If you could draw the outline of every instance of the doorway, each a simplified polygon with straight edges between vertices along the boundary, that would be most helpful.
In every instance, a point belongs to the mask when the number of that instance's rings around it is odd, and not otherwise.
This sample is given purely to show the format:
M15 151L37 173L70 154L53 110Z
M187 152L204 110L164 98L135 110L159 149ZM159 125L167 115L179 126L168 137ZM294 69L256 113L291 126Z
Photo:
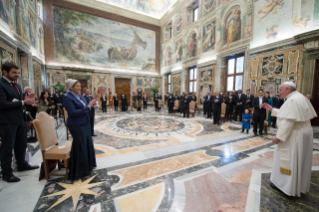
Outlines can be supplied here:
M316 60L316 65L315 69L314 78L313 97L315 108L314 108L318 116L319 112L319 83L317 83L319 80L319 59ZM315 126L319 126L319 119L318 117L312 120L312 125Z
M81 79L83 80L78 80L81 84L81 95L82 95L86 92L82 89L87 88L87 80L85 80Z
M121 105L121 101L120 94L121 96L121 91L123 91L127 98L127 102L128 106L130 106L131 94L130 96L131 79L121 78L115 78L115 90L119 98L119 105Z

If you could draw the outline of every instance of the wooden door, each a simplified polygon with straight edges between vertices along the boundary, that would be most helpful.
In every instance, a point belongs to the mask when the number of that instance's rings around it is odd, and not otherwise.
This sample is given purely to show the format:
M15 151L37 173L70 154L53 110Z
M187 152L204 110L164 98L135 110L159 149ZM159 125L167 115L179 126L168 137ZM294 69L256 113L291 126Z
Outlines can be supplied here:
M78 80L81 84L81 92L82 96L84 93L84 88L87 88L87 80ZM89 89L91 89L90 87Z
M315 110L318 116L319 114L319 82L319 60L316 60L316 64L314 80L313 96L312 96L315 103ZM315 126L319 126L319 119L318 117L312 120L312 125Z
M120 94L121 96L121 91L123 91L127 98L127 103L129 107L130 105L131 96L130 87L131 81L130 79L120 78L115 78L115 89L117 94L119 98L119 106L121 105L121 101Z

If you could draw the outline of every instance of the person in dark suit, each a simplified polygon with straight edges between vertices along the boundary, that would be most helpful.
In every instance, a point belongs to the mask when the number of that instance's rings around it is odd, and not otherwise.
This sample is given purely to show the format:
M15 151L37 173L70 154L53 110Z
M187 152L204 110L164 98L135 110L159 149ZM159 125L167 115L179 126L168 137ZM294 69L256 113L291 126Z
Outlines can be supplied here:
M209 94L211 93L209 92L207 93L206 102L207 118L212 118L212 114L210 113L212 112L213 96Z
M215 96L213 96L213 102L214 106L213 113L213 124L215 124L219 125L220 118L221 112L221 103L223 102L223 98L224 97L220 96L219 92L215 92Z
M67 93L68 92L64 89L62 93L61 93L59 98L60 98L61 109L63 110L63 100L65 96Z
M249 89L245 91L247 92L246 93L244 103L245 103L244 105L245 109L250 109L250 111L253 107L252 104L254 97L255 96L250 94L250 89Z
M53 102L55 107L55 114L57 115L58 108L58 104L60 104L59 92L60 91L56 90L52 97Z
M118 102L119 100L116 92L113 96L114 104L114 108L117 112L118 110Z
M143 92L143 109L146 110L147 108L148 97L147 96L145 92Z
M184 101L183 101L185 97L185 92L183 92L179 99L181 100L179 105L180 113L181 115L184 111Z
M228 121L229 121L233 118L231 118L233 114L233 109L235 104L233 92L230 92L228 97L226 99L227 104L226 115Z
M159 106L158 102L159 98L158 94L156 93L154 97L155 111L159 111Z
M315 104L313 99L311 99L311 95L309 94L306 95L307 98L310 102L315 109Z
M121 100L122 112L123 112L127 110L127 98L123 91L122 92L121 96Z
M258 97L255 97L253 101L253 105L254 109L253 118L254 125L253 126L254 135L257 136L257 126L259 123L259 135L263 135L263 131L264 123L266 116L266 109L262 107L263 102L264 103L268 103L268 100L265 96L264 98L264 94L263 90L259 90L258 93Z
M22 90L19 84L16 83L20 75L19 67L10 63L6 63L2 65L2 74L3 76L0 80L0 135L2 144L0 150L2 179L7 182L17 182L21 180L12 174L12 170L11 166L12 162L12 150L14 150L17 166L17 170L20 171L30 170L39 168L39 166L30 166L25 159L25 155L27 146L27 120L25 110L25 105L32 105L38 103L35 100L35 94L33 93L28 96L27 95L23 96Z
M91 108L90 111L88 111L90 119L91 133L92 136L97 136L94 134L94 130L95 114L95 108L98 107L94 104ZM86 89L84 96L87 102L88 105L94 98L91 95L91 93L89 89Z
M85 96L80 95L81 89L81 85L79 81L75 80L71 80L69 84L68 89L71 91L64 97L63 104L68 113L68 118L67 122L68 128L73 138L73 141L70 155L69 166L69 180L75 181L90 174L93 169L96 165L95 152L92 137L91 130L91 125L90 110L94 109L95 104L96 106L97 99L89 96L89 91L87 88Z
M276 97L273 98L273 108L275 108L280 109L284 102L284 101L281 97L279 91L276 96ZM276 125L277 117L271 117L273 118L272 127L272 128L276 128Z
M168 111L169 113L173 113L174 112L173 109L175 101L173 96L172 95L171 93L168 98Z
M239 111L239 121L242 122L243 105L244 104L245 96L240 89L236 95L235 93L234 100L236 106L235 109L234 120L237 121L237 116Z
M38 112L37 104L33 104L35 105L25 105L25 108L28 113L30 113L31 117L34 119L36 118L37 110ZM32 94L32 89L29 87L25 87L24 89L25 93L23 93L23 96L28 96ZM32 120L27 113L27 121L32 121ZM36 97L35 100L37 100Z
M202 100L200 101L202 101L203 109L203 115L206 115L207 111L207 95L204 95Z
M189 104L191 101L191 97L187 95L189 94L187 93L186 92L183 99L182 99L184 106L183 116L185 119L186 115L188 119L189 117Z
M104 94L106 93L102 93L101 98L100 96L100 100L102 104L102 112L105 113L107 112L107 96Z

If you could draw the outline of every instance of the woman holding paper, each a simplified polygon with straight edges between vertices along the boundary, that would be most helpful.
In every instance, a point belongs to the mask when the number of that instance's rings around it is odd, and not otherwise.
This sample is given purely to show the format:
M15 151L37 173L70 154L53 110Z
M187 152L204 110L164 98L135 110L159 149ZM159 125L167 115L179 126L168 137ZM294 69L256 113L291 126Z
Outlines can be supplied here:
M71 79L68 88L71 91L64 97L63 104L68 113L68 117L67 124L70 132L73 138L72 149L71 149L69 165L69 180L76 180L88 175L89 175L93 168L96 167L96 163L94 147L91 133L89 112L91 108L96 104L97 99L93 99L88 105L85 98L81 94L81 85L79 81Z

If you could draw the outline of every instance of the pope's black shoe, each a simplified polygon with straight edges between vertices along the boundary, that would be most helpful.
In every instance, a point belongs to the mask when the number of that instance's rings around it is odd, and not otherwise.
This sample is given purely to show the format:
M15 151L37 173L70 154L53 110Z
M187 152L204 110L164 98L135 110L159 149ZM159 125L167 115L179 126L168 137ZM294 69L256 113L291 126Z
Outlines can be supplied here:
M15 182L19 182L20 180L21 179L17 177L12 174L7 174L9 175L4 175L2 176L2 180L10 183Z
M38 166L30 166L29 164L21 167L17 167L17 170L18 172L30 170L37 169L40 167Z

